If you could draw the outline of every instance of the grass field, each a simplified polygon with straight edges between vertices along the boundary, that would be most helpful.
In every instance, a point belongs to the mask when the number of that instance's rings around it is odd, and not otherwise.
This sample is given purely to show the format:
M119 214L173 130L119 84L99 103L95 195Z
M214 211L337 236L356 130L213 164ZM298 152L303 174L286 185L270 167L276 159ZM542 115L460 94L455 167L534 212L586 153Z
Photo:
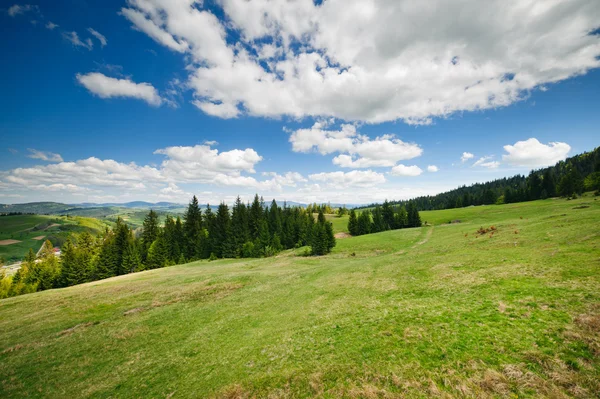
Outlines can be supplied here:
M93 218L58 216L36 215L12 215L12 216L0 216L0 241L7 240L15 240L19 242L8 245L0 245L0 257L7 263L11 263L22 260L31 247L36 252L42 245L46 239L50 239L55 245L59 245L71 233L79 233L85 231L96 233L104 229L105 223Z
M599 397L600 379L600 202L589 196L571 201L562 199L422 213L422 218L434 226L393 231L340 240L331 255L315 258L298 256L302 249L285 252L272 259L199 262L129 275L74 287L0 300L0 397L138 397L151 398L224 397L332 397L372 398L383 397ZM476 235L478 228L495 226L495 234Z

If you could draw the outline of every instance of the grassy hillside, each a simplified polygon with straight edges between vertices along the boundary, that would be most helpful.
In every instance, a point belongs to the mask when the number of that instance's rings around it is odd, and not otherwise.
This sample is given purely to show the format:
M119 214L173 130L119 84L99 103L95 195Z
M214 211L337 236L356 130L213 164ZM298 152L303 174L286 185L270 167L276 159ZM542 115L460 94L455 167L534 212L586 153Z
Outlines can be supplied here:
M297 256L303 250L289 251L271 259L199 262L129 275L74 287L0 300L0 397L321 397L419 397L448 395L462 397L596 397L600 389L600 202L587 196L570 202L562 199L498 206L480 207L425 213L421 217L435 226L393 231L340 240L331 255L319 258ZM476 235L478 228L493 226L496 232Z
M96 219L79 217L36 215L13 215L9 216L0 216L0 244L4 243L6 245L0 245L0 257L4 259L6 263L10 263L22 260L30 249L38 250L46 239L51 240L54 245L61 245L70 233L79 233L85 231L96 233L104 229L105 223ZM7 243L8 240L13 243Z

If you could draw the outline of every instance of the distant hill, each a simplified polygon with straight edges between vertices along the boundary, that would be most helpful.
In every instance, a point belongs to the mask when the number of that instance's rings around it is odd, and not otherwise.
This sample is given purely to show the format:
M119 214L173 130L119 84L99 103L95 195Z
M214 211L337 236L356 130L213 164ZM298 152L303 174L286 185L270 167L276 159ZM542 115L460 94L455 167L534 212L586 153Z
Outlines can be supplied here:
M160 202L154 203L142 201L131 201L133 202L121 203L88 203L72 204L73 206L86 207L113 207L136 208L143 208L147 209L152 208L167 208L180 207L184 205L184 204L168 202Z

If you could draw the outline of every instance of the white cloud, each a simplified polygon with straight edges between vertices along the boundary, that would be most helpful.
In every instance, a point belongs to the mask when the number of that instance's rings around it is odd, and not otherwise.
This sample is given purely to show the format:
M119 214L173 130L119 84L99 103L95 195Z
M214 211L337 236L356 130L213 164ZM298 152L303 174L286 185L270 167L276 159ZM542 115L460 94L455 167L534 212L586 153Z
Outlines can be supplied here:
M24 4L26 5L20 5L16 4L8 8L7 12L9 16L14 17L18 15L26 13L30 11L40 12L38 6L34 5Z
M436 166L434 165L428 165L427 167L427 171L430 172L438 172L439 170L440 169Z
M423 171L418 166L414 165L410 166L406 166L402 164L398 164L391 169L390 174L390 175L397 176L408 176L413 177L421 175Z
M470 159L474 158L474 154L467 152L463 152L462 156L461 157L461 162L463 162L463 163Z
M313 2L222 0L218 2L226 16L226 22L221 21L199 1L131 0L121 12L135 28L169 49L185 54L189 75L188 83L196 98L196 105L205 112L223 118L233 118L242 113L268 117L334 117L350 121L357 120L375 123L400 119L408 123L430 123L432 118L449 116L454 112L480 110L506 106L520 100L531 90L581 74L600 66L600 39L587 33L596 28L600 15L600 4L595 0L501 2L463 1L459 3L435 0L424 3L407 0L328 0L319 4Z
M503 155L503 161L515 166L538 167L543 167L552 165L566 158L571 148L567 143L561 142L552 142L547 145L541 143L534 137L524 141L519 141L512 145L505 145L504 148L508 154Z
M499 167L500 163L497 161L492 161L493 157L494 156L486 156L479 158L473 165L473 167L482 167L490 169L495 169Z
M331 122L317 122L311 128L295 130L290 136L289 140L292 144L292 150L296 152L307 152L316 151L323 155L334 153L342 153L333 158L333 163L341 167L352 168L387 167L394 166L398 161L411 159L422 155L422 149L414 143L407 143L395 138L391 135L383 135L371 140L368 136L358 134L354 125L348 124L342 124L339 130L325 130Z
M189 182L197 182L227 184L227 183L236 184L241 181L240 172L255 173L255 165L263 159L255 150L249 148L242 150L237 149L221 153L207 145L197 145L192 147L176 146L157 150L153 153L165 155L167 159L162 162L161 169L165 175L175 180L183 180Z
M314 174L309 175L310 180L324 183L330 187L346 189L344 188L357 187L363 188L372 187L386 182L386 180L383 174L369 170L363 171L354 170L349 172L343 172L339 171Z
M93 48L93 44L90 38L88 38L84 41L81 40L78 35L77 32L73 31L71 32L63 32L62 35L65 39L69 41L73 45L77 47L83 47L91 51Z
M95 37L96 37L101 44L101 47L103 47L107 45L107 42L106 37L97 31L90 27L89 29L88 27L88 32Z
M39 151L34 149L29 148L28 150L30 153L27 157L34 159L39 159L44 161L53 162L61 162L64 160L63 159L60 155L56 153Z
M101 98L126 97L140 99L153 106L161 106L163 99L159 95L157 90L150 83L136 83L128 79L118 79L109 77L96 72L85 74L77 74L76 77L80 84L81 84L91 92Z
M60 26L50 21L45 25L47 29L52 30L53 30L58 27Z

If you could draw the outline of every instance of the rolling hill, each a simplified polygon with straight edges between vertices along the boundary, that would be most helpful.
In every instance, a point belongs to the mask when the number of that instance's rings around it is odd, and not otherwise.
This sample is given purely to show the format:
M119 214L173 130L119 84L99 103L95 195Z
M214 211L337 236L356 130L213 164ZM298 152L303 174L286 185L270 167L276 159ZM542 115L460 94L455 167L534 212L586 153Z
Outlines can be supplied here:
M46 291L0 300L0 397L215 397L238 398L263 397L339 397L366 398L389 397L596 397L600 389L600 255L600 201L588 195L575 200L553 199L524 203L423 212L420 216L432 226L392 231L339 240L332 254L322 257L304 257L302 249L286 251L270 259L204 261L132 274L63 289Z

